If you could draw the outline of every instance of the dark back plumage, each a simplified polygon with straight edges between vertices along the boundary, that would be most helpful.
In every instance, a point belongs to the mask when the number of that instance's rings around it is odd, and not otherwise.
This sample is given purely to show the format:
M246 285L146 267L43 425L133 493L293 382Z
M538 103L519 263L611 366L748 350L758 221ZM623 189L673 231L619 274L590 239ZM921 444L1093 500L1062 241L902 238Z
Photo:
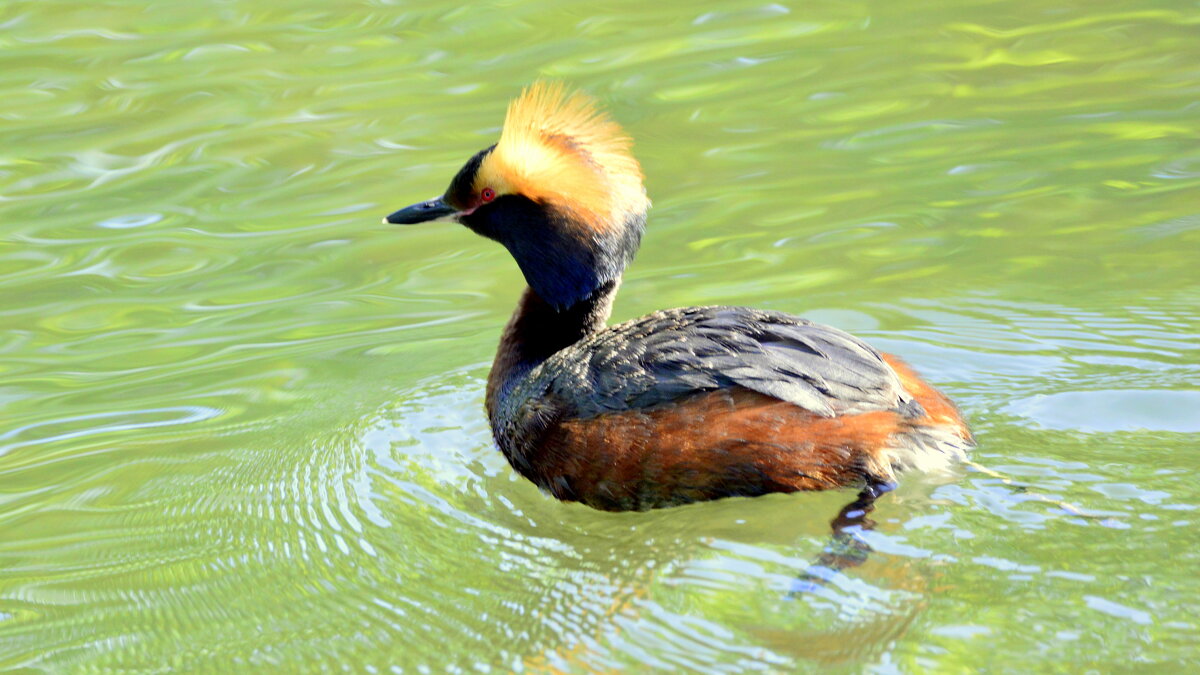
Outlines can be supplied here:
M586 420L629 411L653 411L699 393L742 388L794 405L797 409L825 418L888 411L900 418L920 418L926 411L904 387L898 375L877 350L842 330L783 313L731 306L709 306L666 309L599 331L552 354L512 385L491 412L494 434L502 450L519 469L528 474L535 471L528 458L549 431L565 421Z
M609 328L554 354L533 371L511 396L514 404L537 397L554 399L573 417L585 418L609 412L649 408L696 392L739 386L788 402L825 417L882 410L901 410L910 415L921 415L920 407L904 390L896 374L869 345L841 330L782 313L741 307L711 306L667 309Z

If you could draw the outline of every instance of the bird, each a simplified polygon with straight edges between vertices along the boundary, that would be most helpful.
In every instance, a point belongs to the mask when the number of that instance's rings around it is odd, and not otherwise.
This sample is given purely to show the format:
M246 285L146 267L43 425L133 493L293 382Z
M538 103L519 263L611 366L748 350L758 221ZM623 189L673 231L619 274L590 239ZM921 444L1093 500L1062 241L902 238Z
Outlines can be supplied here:
M771 493L856 488L869 498L895 488L898 474L909 469L945 470L964 459L975 440L955 405L900 360L841 330L785 313L737 306L695 306L662 310L609 327L607 323L623 274L641 244L650 203L629 135L588 95L557 82L536 81L510 102L497 142L468 158L443 194L386 215L385 223L408 225L441 220L455 222L504 246L515 260L527 284L503 333L486 383L485 406L494 441L515 470L553 497L607 511L638 511L730 497L753 497Z

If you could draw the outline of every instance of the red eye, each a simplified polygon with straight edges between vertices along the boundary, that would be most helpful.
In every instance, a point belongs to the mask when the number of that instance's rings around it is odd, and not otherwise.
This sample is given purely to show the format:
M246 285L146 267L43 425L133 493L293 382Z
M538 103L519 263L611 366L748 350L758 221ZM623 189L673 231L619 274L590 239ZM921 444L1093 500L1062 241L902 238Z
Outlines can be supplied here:
M482 201L486 202L490 202L495 198L496 194L492 188L484 188L481 192Z

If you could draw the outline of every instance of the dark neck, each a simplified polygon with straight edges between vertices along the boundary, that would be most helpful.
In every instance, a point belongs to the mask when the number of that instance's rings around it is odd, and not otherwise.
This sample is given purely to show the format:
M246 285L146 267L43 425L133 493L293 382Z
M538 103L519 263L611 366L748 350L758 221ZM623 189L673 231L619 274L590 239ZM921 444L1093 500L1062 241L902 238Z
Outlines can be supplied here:
M526 289L502 335L500 343L488 380L486 401L489 418L494 419L500 401L520 378L555 353L602 329L611 313L612 305L620 279L605 283L582 300L562 311L557 311L531 289Z

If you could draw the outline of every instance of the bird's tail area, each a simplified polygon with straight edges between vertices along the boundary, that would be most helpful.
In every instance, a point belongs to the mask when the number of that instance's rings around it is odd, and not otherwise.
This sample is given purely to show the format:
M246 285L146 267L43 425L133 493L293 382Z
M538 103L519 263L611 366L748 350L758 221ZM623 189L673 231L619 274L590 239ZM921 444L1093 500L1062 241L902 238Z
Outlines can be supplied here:
M929 424L915 421L906 425L893 436L891 445L882 453L883 464L892 474L912 470L935 473L949 471L967 459L967 452L976 445L966 426L947 424Z

